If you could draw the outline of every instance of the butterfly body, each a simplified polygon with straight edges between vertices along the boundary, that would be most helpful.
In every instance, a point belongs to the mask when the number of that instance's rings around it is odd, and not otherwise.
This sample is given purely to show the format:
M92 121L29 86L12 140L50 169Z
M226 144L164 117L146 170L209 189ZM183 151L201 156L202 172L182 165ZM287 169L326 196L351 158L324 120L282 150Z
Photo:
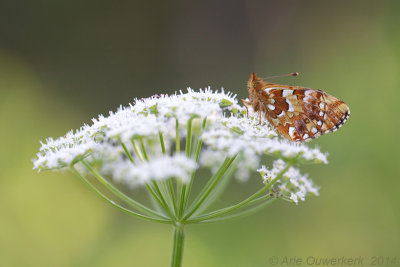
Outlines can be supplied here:
M262 116L284 137L290 140L299 142L308 141L317 137L330 131L335 131L344 124L350 115L350 111L347 105L342 101L335 97L330 95L323 91L299 86L289 86L266 82L260 78L253 72L250 77L248 82L249 100L241 100L246 107L250 106L255 111L259 112L261 124Z

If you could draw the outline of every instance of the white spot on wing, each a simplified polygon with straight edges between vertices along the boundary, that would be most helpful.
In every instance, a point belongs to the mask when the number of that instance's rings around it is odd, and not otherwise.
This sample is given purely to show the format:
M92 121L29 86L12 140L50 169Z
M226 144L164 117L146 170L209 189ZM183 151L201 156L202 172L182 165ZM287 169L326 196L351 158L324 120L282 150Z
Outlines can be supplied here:
M281 113L276 116L278 117L282 117L284 115L284 111L281 112Z
M293 94L293 90L289 90L285 89L284 91L283 89L282 96L285 97L286 97Z
M325 106L323 102L320 102L319 105L320 108L323 109L324 109Z
M320 115L322 117L324 114L321 110L319 113L319 117Z
M309 95L313 92L310 90L305 90L305 97L303 99L304 102L309 103L311 102L309 100L313 98Z
M318 121L317 124L320 126L322 126L322 121Z
M311 130L311 131L313 134L317 133L318 129L317 131L317 128L313 127Z
M303 136L303 139L309 138L309 136L306 132Z
M268 104L268 108L271 110L275 110L275 106L274 106L270 104Z
M289 112L293 112L294 110L294 108L290 100L286 99L286 104L287 102L289 106L288 110Z

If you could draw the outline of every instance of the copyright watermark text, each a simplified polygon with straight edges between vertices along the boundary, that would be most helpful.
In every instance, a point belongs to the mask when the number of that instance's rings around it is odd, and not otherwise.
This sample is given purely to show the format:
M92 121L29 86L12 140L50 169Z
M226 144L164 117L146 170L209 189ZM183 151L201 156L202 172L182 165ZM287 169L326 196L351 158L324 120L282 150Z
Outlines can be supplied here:
M295 256L271 256L269 259L269 264L275 266L391 266L395 265L400 264L400 257L394 256L391 257L387 256L374 256L368 257L360 256L348 257L344 256L336 257L332 257L314 256L310 255L310 256L301 257Z

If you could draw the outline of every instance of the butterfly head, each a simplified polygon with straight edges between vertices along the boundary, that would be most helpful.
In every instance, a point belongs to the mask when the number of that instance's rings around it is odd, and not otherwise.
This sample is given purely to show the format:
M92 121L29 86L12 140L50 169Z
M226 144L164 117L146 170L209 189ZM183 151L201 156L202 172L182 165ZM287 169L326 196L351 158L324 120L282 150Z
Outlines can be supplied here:
M265 84L265 82L254 73L256 72L252 72L249 79L247 84L249 92L255 89L256 88L261 87L259 86Z

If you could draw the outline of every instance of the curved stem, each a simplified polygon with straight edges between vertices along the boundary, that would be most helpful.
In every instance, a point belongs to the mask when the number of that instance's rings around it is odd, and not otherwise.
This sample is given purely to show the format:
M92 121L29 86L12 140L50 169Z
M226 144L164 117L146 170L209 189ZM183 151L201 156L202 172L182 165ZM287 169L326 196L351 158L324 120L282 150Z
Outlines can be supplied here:
M266 192L275 184L277 180L281 178L284 174L293 164L294 163L288 163L286 167L281 171L279 173L273 180L264 187L251 196L239 203L230 207L225 208L215 211L206 214L198 217L196 219L188 220L187 223L194 223L203 221L222 216L249 204L249 203L265 193Z
M223 221L240 218L253 214L257 212L276 200L276 198L269 198L261 197L263 201L263 202L257 205L243 211L233 214L216 218L197 222L199 223L210 223Z
M71 171L77 176L89 187L93 190L103 199L108 202L112 205L124 212L137 217L151 221L156 222L168 224L169 224L173 223L169 220L167 219L160 219L140 214L131 210L127 209L116 203L112 200L107 197L102 193L92 184L84 177L78 172L74 166L70 166Z
M120 143L129 159L134 165L135 163L133 159L132 156L128 150L125 144L121 141Z
M163 198L159 195L157 193L152 187L150 184L147 183L145 184L148 190L153 197L161 208L167 213L171 220L175 221L175 217L171 210L170 210L168 205Z
M158 217L163 219L167 219L168 218L164 216L151 209L136 201L131 198L123 193L119 190L113 185L109 182L101 175L89 164L85 161L81 161L85 166L102 184L113 193L124 201L128 204L129 204L136 208L136 209L141 211Z
M160 202L161 200L162 206L166 212L167 212L171 219L174 219L176 217L173 213L170 207L166 201L161 191L160 190L156 181L153 181L153 185L158 195Z
M131 139L131 142L137 155L141 161L144 161L144 159L141 153L138 148L136 143L134 139Z
M205 211L216 201L217 201L224 192L228 185L232 179L233 173L235 172L236 168L238 162L234 162L228 167L220 180L213 189L211 193L209 194L207 198L197 210L191 217L194 218L201 214L204 214L204 210Z

